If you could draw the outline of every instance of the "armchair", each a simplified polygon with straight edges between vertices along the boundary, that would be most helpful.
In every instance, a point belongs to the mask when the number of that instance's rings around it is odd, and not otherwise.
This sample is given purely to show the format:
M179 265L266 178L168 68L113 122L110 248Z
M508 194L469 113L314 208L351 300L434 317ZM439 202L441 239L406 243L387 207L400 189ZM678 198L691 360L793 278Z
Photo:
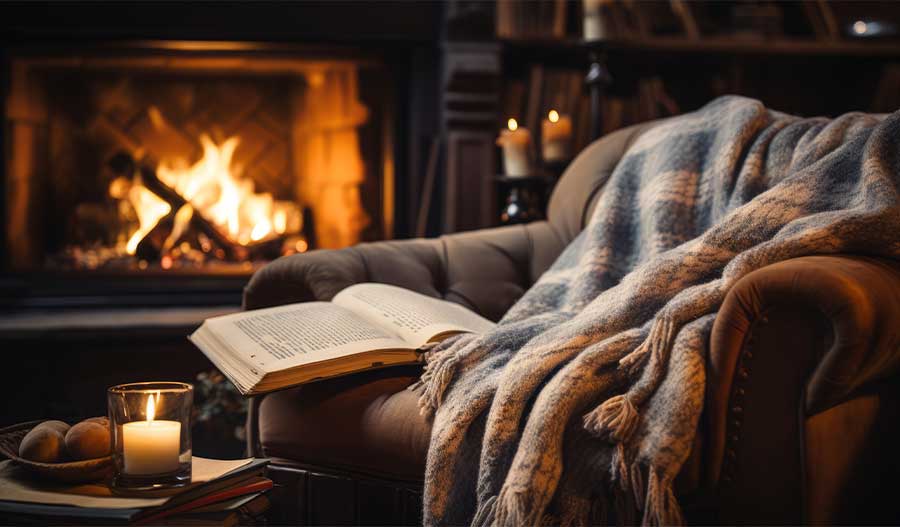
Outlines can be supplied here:
M677 486L689 523L884 523L900 521L900 509L891 505L900 465L900 454L894 446L900 436L900 385L895 377L900 359L900 263L855 255L801 257L749 273L733 287L721 308L711 333L706 404L694 448L678 479ZM272 458L272 477L286 485L293 506L280 521L304 524L399 524L420 522L420 490L431 424L417 413L416 394L406 390L421 370L412 366L375 371L319 382L254 398L247 427L251 453ZM448 235L440 238L372 243L341 250L319 251L279 259L257 272L245 289L244 308L253 309L292 302L327 300L351 284L367 281L389 283L459 303L495 321L525 292L585 225L601 191L601 183L634 139L657 123L652 122L618 131L590 145L568 168L552 194L547 221Z

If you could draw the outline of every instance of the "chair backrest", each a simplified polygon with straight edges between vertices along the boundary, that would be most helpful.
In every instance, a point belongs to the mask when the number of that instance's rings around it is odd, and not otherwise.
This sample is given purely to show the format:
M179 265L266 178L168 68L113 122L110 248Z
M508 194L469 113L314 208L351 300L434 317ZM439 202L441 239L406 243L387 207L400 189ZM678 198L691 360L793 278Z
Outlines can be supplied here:
M661 121L657 120L639 124L613 132L594 142L582 151L572 162L562 175L551 196L548 208L548 221L566 246L585 227L591 216L603 185L629 147L640 135Z

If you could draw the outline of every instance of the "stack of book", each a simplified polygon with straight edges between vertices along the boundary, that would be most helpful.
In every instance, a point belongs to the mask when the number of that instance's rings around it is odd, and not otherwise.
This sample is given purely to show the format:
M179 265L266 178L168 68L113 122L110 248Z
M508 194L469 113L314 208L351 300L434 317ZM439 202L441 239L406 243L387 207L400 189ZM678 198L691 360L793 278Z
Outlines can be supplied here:
M21 468L8 461L0 462L0 524L52 524L219 525L230 526L256 523L271 506L267 493L273 486L272 481L264 477L267 460L248 459L224 461L193 457L191 485L149 495L144 494L126 495L114 493L103 483L75 485L50 484L35 479Z

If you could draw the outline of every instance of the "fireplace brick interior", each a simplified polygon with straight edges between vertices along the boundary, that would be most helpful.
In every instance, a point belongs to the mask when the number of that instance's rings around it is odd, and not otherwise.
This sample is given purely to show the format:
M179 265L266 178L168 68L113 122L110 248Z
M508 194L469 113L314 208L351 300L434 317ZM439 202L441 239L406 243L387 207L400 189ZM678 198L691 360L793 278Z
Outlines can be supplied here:
M227 56L193 57L157 55L97 56L67 54L64 58L28 57L14 59L5 117L10 139L7 185L7 252L12 270L96 270L138 272L146 269L205 272L237 267L249 270L274 257L315 248L335 248L390 236L392 221L390 138L385 125L386 77L377 62L362 60ZM209 154L221 156L234 146L228 169L227 185L211 182L198 192L189 177L181 189L169 181L162 184L177 191L174 202L145 181L168 173L204 172L210 169ZM242 194L237 206L228 192Z

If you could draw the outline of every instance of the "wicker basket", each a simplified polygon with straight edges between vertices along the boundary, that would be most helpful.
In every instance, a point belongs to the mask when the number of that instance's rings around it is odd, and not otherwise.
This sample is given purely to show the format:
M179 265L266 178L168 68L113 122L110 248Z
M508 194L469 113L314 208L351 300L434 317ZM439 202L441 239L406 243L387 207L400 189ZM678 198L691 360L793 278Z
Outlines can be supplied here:
M113 471L113 465L111 456L87 460L59 463L46 463L30 461L18 456L19 446L22 440L29 431L43 421L32 421L14 425L0 429L0 454L10 459L29 470L39 477L50 480L75 483L101 480L111 475Z

